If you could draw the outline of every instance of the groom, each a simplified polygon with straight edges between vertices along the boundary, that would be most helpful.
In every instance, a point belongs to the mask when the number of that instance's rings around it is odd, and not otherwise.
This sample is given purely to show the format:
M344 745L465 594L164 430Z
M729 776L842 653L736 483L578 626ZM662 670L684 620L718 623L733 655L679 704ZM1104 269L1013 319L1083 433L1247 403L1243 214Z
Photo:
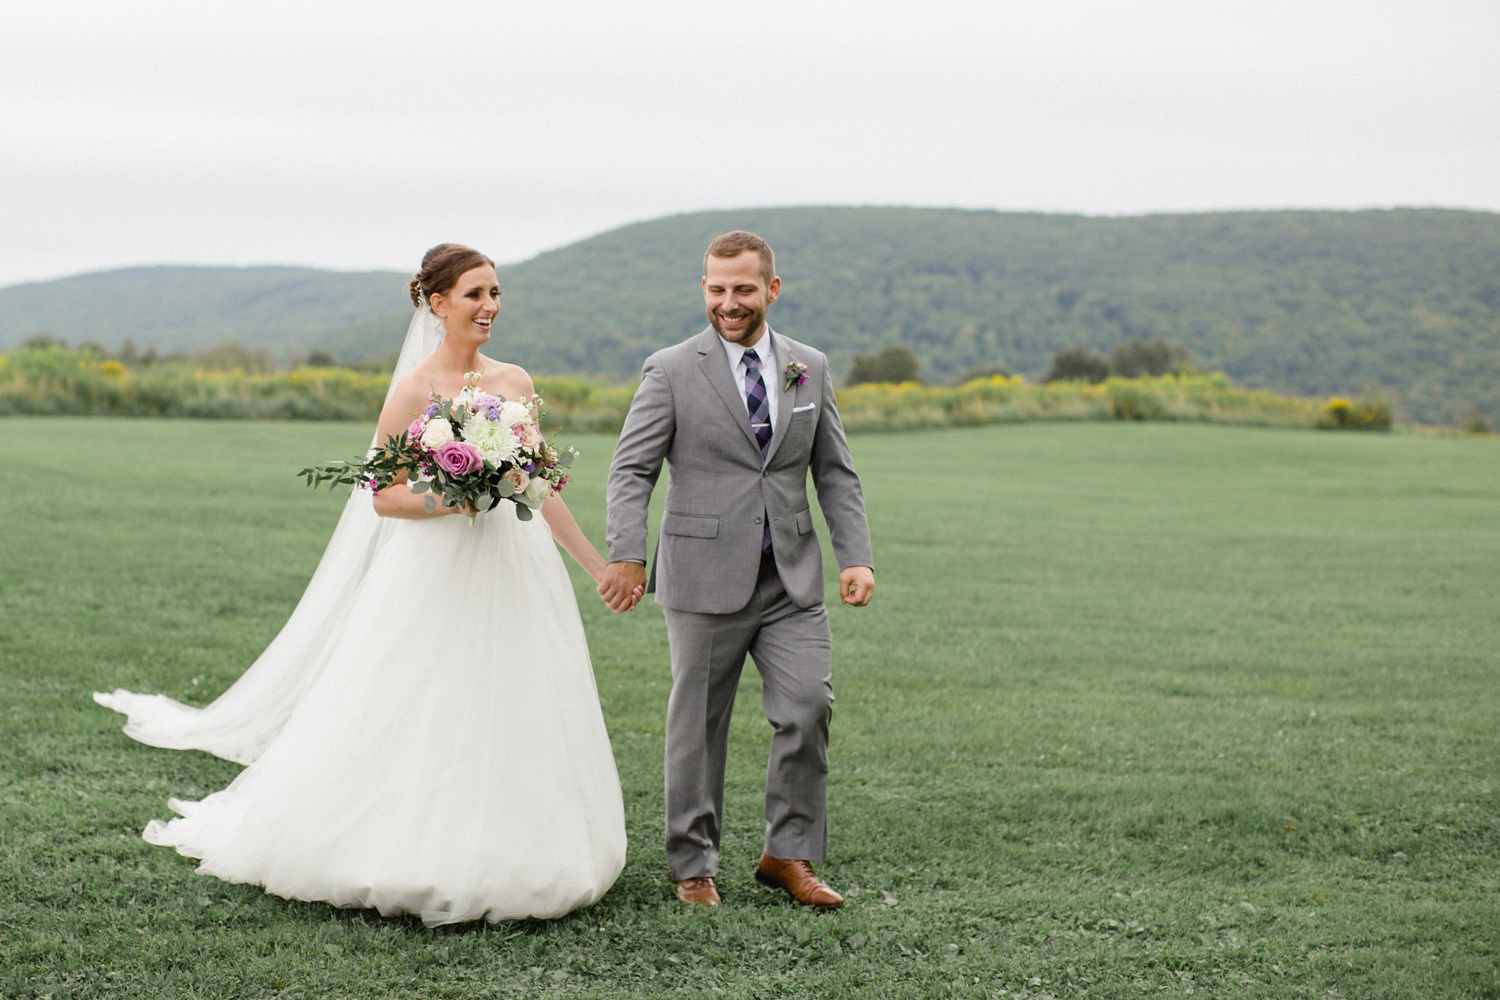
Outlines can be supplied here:
M648 503L664 461L670 465L669 485L650 585L665 613L673 679L666 726L666 850L678 897L686 904L716 905L727 735L738 680L748 652L762 676L764 709L773 729L765 799L766 843L755 877L806 905L832 910L843 897L819 881L810 863L826 858L827 739L832 706L830 629L823 599L822 558L805 487L810 471L840 568L840 600L847 605L868 605L874 589L871 548L860 486L837 412L826 356L769 329L765 315L781 291L772 249L756 235L738 230L714 239L705 254L702 287L709 324L699 335L648 358L615 452L608 483L607 539L610 561L598 591L614 611L629 610L633 590L646 581Z

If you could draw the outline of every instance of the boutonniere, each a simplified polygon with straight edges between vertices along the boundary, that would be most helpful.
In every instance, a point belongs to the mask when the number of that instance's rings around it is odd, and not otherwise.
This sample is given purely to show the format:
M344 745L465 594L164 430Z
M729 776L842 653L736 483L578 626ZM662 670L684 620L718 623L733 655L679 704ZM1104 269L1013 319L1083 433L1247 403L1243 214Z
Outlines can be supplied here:
M803 385L807 381L808 366L796 360L792 360L786 365L784 372L785 378L784 391L789 391L795 387Z

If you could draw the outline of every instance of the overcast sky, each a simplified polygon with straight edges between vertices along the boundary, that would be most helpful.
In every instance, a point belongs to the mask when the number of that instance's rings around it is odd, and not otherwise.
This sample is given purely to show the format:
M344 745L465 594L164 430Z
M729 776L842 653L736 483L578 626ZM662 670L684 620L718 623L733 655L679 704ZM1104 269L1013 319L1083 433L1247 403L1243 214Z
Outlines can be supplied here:
M818 204L891 204L1114 214L1235 209L1437 206L1500 210L1500 3L1495 0L768 0L738 5L707 0L450 0L395 3L384 0L6 0L0 11L0 285L140 263L302 264L343 269L412 269L430 244L465 241L508 263L634 221L705 209Z

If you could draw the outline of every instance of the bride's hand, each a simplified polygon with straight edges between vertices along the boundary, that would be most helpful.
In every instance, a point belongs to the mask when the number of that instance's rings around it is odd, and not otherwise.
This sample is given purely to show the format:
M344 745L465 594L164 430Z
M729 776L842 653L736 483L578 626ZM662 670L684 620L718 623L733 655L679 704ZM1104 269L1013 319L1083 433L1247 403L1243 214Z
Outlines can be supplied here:
M632 610L645 591L646 577L645 566L641 563L630 561L618 561L608 563L596 589L606 604L617 614Z
M634 610L644 595L644 586L637 585L630 593L623 603L617 607L601 594L601 599L617 614L630 612ZM602 577L598 580L602 584Z

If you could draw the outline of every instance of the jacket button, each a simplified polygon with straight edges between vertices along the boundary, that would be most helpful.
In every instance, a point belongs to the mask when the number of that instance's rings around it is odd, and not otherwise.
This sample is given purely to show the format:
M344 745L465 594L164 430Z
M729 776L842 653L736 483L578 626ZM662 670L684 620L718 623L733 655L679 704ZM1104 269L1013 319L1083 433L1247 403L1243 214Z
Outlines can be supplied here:
M755 517L755 524L760 524L763 522L763 518L760 516Z

